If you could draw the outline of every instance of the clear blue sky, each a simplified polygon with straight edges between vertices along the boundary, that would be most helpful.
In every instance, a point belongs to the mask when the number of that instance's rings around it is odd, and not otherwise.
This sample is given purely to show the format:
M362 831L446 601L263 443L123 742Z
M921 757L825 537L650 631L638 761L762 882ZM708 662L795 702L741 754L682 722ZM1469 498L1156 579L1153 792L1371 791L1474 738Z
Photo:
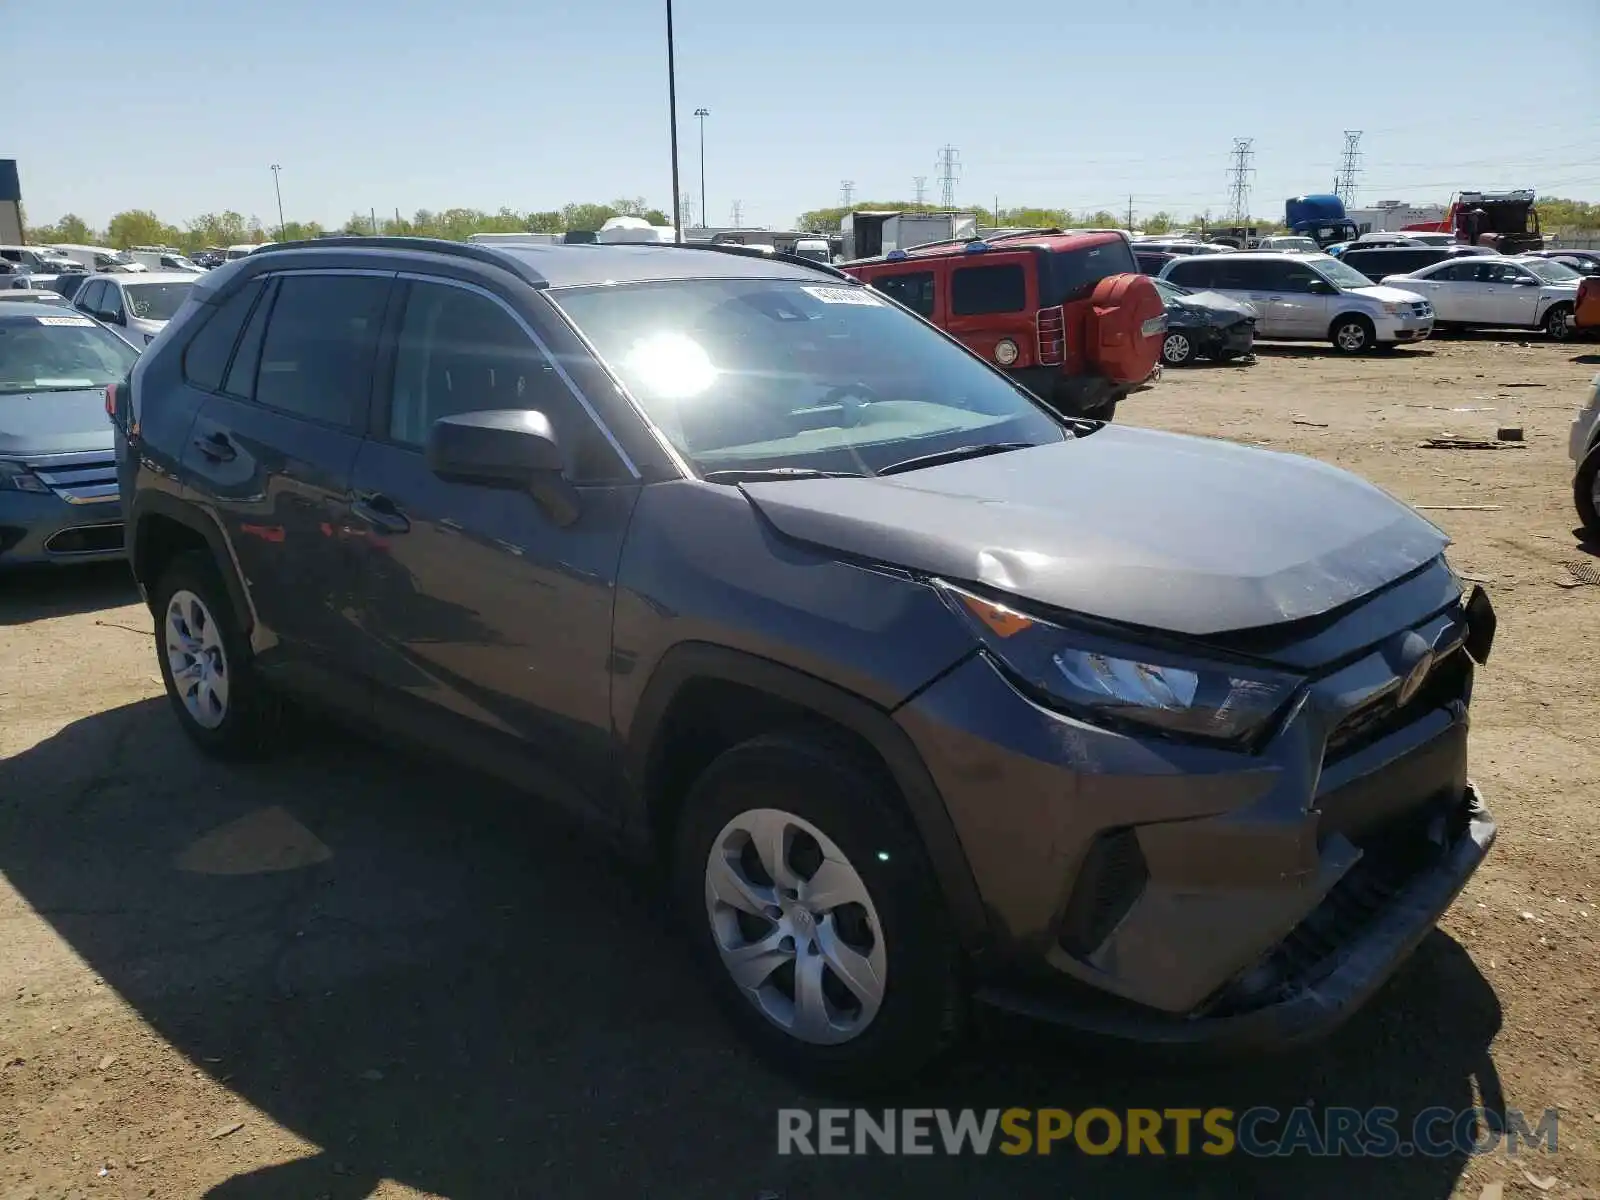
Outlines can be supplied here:
M1231 139L1254 137L1253 211L1280 216L1282 197L1330 186L1346 129L1364 130L1358 200L1445 201L1453 189L1531 186L1544 193L1595 199L1600 187L1600 0L1382 2L1378 0L1147 0L1053 6L1060 17L986 24L986 5L972 0L826 6L725 0L676 0L683 192L699 200L695 107L705 106L710 223L725 224L737 198L747 223L786 226L803 210L839 203L841 179L855 180L855 199L909 198L917 174L937 200L936 150L946 142L960 149L957 203L1125 209L1131 191L1137 213L1224 211ZM0 125L0 157L17 157L31 223L75 212L98 227L121 208L151 208L170 222L228 208L276 223L270 163L280 163L287 218L340 224L354 211L456 207L537 209L637 195L670 208L663 11L655 0L604 0L579 5L482 0L427 4L392 0L275 0L274 4L0 0L0 37L15 84Z

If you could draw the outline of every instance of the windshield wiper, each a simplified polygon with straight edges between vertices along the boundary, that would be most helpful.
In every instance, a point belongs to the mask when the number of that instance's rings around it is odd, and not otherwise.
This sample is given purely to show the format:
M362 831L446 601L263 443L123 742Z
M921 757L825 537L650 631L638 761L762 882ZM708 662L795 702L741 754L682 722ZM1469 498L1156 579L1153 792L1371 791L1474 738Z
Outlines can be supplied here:
M893 474L1032 447L1036 443L1024 442L999 442L966 445L935 453L914 457L891 464L877 471L880 476Z
M731 484L751 482L782 481L800 479L842 478L863 478L860 472L822 470L797 467L778 467L761 469L723 469L705 473L700 477L706 482Z

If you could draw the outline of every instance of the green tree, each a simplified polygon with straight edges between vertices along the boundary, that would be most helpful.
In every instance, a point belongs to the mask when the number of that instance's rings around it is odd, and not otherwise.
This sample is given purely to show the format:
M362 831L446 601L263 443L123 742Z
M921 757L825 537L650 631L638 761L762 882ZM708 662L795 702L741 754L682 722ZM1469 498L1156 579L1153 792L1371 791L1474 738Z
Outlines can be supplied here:
M1173 219L1170 213L1160 211L1146 219L1143 225L1144 232L1155 234L1165 233L1173 228Z
M127 210L116 214L109 220L106 236L111 245L122 250L141 245L162 245L175 244L182 236L181 231L161 221L155 213L148 210Z
M98 244L99 234L76 214L68 213L53 224L36 227L27 231L28 241L38 244Z
M247 230L245 220L241 214L230 210L220 214L208 213L194 218L187 222L187 233L182 242L186 249L197 250L209 247L224 247L242 243L247 240Z

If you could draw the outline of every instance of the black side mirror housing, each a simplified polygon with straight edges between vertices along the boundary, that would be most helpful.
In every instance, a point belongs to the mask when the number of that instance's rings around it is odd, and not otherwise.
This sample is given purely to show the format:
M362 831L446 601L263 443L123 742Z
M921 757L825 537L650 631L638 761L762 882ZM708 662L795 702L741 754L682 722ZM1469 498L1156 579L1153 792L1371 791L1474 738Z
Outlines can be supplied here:
M544 414L536 410L492 410L453 415L434 422L427 435L425 454L428 466L439 478L452 482L530 492L558 525L571 525L579 516L578 493L564 476L564 457L552 424Z
M1309 285L1309 290L1312 294L1324 296L1329 296L1338 294L1338 289L1326 281L1320 280L1315 280Z

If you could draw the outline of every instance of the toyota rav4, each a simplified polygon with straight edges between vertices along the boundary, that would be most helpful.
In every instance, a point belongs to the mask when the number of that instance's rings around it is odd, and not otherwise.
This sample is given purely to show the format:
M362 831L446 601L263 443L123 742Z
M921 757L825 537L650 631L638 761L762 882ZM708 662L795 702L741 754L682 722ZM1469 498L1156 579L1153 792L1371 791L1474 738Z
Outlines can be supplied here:
M204 751L255 754L282 742L284 699L345 713L567 806L666 868L690 947L733 1023L789 1069L838 1081L884 1081L923 1065L958 1039L973 998L1127 1039L1240 1045L1289 1042L1327 1030L1371 995L1430 929L1486 853L1496 829L1467 776L1467 704L1495 630L1488 598L1451 571L1440 530L1374 486L1321 462L1237 445L1063 417L957 342L841 272L802 260L665 245L485 246L377 238L275 245L200 277L182 308L110 397L133 570L156 618L155 652L176 719Z

